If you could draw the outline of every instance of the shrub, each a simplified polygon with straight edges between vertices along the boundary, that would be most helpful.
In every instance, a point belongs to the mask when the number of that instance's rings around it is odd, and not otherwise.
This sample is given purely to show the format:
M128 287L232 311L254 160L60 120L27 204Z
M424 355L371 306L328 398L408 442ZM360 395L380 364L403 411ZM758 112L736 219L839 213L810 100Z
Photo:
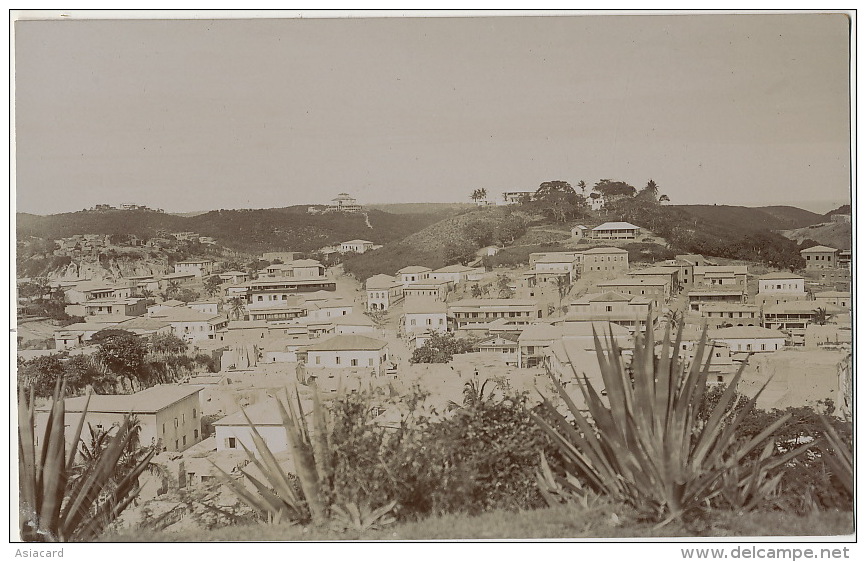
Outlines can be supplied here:
M732 410L736 385L742 373L742 367L703 424L698 418L698 406L706 393L709 361L703 367L695 360L688 371L675 350L680 348L681 327L672 348L668 327L656 361L651 330L636 338L631 373L626 370L620 358L621 352L611 334L605 347L595 338L596 351L606 394L604 400L586 377L575 376L588 410L587 414L577 406L555 377L550 378L574 419L575 427L545 398L545 407L557 421L554 425L537 417L538 422L558 445L565 462L565 477L543 470L537 478L549 503L557 503L561 498L584 497L589 489L630 505L649 519L659 521L675 519L702 509L711 501L743 509L752 509L774 489L781 476L769 477L768 473L804 452L808 446L796 448L782 455L773 455L775 442L770 437L790 419L790 415L782 416L745 442L738 440L737 432L761 391L739 411ZM702 358L707 339L704 332L695 355ZM755 451L759 451L751 462L746 458Z

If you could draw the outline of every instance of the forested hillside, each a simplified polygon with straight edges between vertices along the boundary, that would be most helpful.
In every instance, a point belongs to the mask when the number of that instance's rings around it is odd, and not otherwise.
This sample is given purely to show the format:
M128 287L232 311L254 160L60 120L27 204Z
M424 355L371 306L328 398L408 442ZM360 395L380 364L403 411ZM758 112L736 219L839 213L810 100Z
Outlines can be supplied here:
M148 238L172 232L189 231L215 238L218 244L237 251L255 253L280 250L311 251L324 246L358 238L381 244L407 236L441 219L442 213L424 214L394 214L376 210L353 214L336 213L310 214L306 212L307 207L290 207L279 209L238 210L220 210L189 217L146 211L83 211L45 216L18 213L16 229L19 241L28 237L55 239L67 237L77 234L133 234L141 238Z

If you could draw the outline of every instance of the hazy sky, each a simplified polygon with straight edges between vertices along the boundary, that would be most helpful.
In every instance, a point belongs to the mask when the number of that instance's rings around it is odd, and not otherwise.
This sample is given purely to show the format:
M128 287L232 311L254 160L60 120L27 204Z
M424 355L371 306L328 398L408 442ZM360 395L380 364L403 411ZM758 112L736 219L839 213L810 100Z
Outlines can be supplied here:
M792 204L823 212L850 199L848 19L843 15L800 15L610 16L171 21L20 21L16 23L17 210L44 214L77 210L97 204L132 202L177 212L221 208L262 208L325 202L344 190L362 202L468 201L472 189L483 187L498 197L501 191L534 189L545 180L595 183L600 177L626 181L640 188L652 177L674 203Z

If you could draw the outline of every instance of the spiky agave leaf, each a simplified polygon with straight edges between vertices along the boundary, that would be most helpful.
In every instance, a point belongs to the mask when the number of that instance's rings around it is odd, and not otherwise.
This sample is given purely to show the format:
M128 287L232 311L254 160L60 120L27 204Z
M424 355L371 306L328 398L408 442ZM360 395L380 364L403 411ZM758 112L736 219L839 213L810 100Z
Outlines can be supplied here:
M657 519L675 518L720 494L727 482L729 494L746 507L751 507L772 488L773 480L766 477L767 471L803 452L803 447L782 455L772 455L771 435L788 420L782 418L745 443L738 442L737 430L763 388L737 413L731 407L736 398L735 387L742 374L742 367L704 424L698 422L698 407L706 391L712 347L708 346L705 326L690 368L685 369L678 353L683 331L680 325L672 348L669 326L661 343L660 358L656 361L649 317L645 333L636 337L631 380L620 357L621 351L610 331L605 347L595 332L596 355L607 396L605 404L587 377L574 373L587 406L587 413L579 410L555 377L551 376L554 387L574 417L574 427L545 399L541 402L555 420L553 426L538 416L532 416L560 448L567 473L582 478L592 490L614 497ZM765 450L746 472L738 468L748 454L763 444ZM542 469L538 483L549 488L557 479Z

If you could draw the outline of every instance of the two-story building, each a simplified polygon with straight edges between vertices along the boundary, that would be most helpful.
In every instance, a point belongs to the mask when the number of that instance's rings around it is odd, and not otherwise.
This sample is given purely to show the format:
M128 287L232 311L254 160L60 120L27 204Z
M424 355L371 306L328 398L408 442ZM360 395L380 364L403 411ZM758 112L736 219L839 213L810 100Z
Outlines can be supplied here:
M724 327L753 326L761 326L760 308L756 305L741 303L707 303L701 305L700 310L701 316L707 319L707 325L718 328Z
M833 269L838 267L838 249L830 247L818 245L800 251L801 255L806 262L806 269Z
M409 340L410 348L416 348L422 346L429 338L430 333L444 333L449 331L448 308L444 302L431 298L416 298L406 298L403 308L404 312L400 320L399 331Z
M209 260L186 260L175 263L175 273L191 273L200 278L201 277L210 275L213 270L213 261Z
M228 317L199 312L183 306L178 307L164 308L153 313L150 317L171 324L173 334L187 341L194 341L216 339L216 333L228 325Z
M404 287L416 282L428 280L433 269L422 266L407 266L400 269L397 273L400 280Z
M471 267L458 264L453 264L431 271L429 275L429 280L440 280L450 281L454 286L467 281L479 280L484 273L484 267Z
M720 289L724 290L733 289L741 289L745 291L747 286L748 266L720 266L704 265L694 267L693 276L693 287L696 289Z
M107 315L134 316L138 316L146 314L148 301L142 298L106 298L86 301L83 305L84 311L84 316Z
M728 345L732 353L743 352L766 353L777 351L786 345L787 335L778 330L765 328L758 326L736 326L712 330L708 332L709 339Z
M776 330L780 330L788 334L795 345L803 345L807 325L816 321L821 313L826 317L843 312L841 308L831 305L823 306L816 301L794 301L763 307L763 327Z
M342 253L347 253L352 252L361 254L373 249L374 243L371 241L356 239L341 243L339 251Z
M384 274L379 274L368 278L365 283L366 297L366 309L369 311L387 311L395 304L403 299L403 283L391 276Z
M606 276L614 276L625 273L629 270L629 262L628 251L620 248L612 247L599 247L582 251L582 259L581 274L585 275L590 274Z
M721 303L732 304L741 304L745 303L746 297L745 289L734 288L728 289L695 289L687 292L689 304L689 309L693 311L701 311L703 304L717 304Z
M609 281L603 281L595 284L601 292L613 292L636 297L642 297L651 301L652 305L655 310L660 310L667 300L671 295L671 288L669 277L643 276L621 278Z
M825 306L830 305L839 307L843 309L850 309L852 304L852 293L845 291L822 291L824 292L819 292L814 295L816 303L820 306Z
M495 354L507 365L518 366L518 353L517 355L518 345L517 336L508 334L494 334L480 340L475 344L475 348L478 352Z
M651 301L647 298L627 295L614 292L606 292L585 295L569 304L568 313L561 323L565 325L577 322L605 321L623 326L633 333L637 330L642 331L646 328L647 320L651 321L651 326L654 327L658 316L658 308L651 307Z
M787 302L807 300L809 295L806 291L805 278L795 274L783 272L773 272L758 277L758 293L756 296L755 301L758 306L775 305Z
M633 269L628 272L629 276L637 278L649 276L650 277L664 278L668 280L672 295L677 293L684 287L680 275L682 267L669 265L662 265L660 266L654 266L638 269Z
M497 319L504 318L519 323L528 324L542 317L543 312L538 301L527 299L464 299L448 304L448 314L455 319L456 329L461 330L486 330L488 324Z
M320 291L336 291L336 282L326 277L303 278L287 277L281 278L262 278L249 282L249 296L250 302L263 302L269 300L285 300L292 296L305 293Z
M433 298L438 300L445 301L448 293L453 289L453 285L451 281L446 279L427 279L422 281L418 281L404 286L403 291L403 295L407 300L414 297L426 297Z
M554 280L561 275L567 275L569 282L573 282L578 278L583 256L581 252L548 252L544 253L534 253L530 255L530 259L537 284Z
M85 420L80 438L87 442L91 440L90 430L110 432L122 423L126 415L135 415L140 427L139 440L143 446L156 445L159 450L182 451L201 440L201 407L199 397L200 388L189 385L158 385L133 394L125 395L92 395L85 411L88 396L65 398L65 437L69 448L82 415ZM36 408L36 438L44 435L51 404Z
M389 360L389 352L387 342L363 335L336 335L322 340L306 348L306 368L309 370L331 368L359 368L371 370L377 375L381 375L387 368Z

